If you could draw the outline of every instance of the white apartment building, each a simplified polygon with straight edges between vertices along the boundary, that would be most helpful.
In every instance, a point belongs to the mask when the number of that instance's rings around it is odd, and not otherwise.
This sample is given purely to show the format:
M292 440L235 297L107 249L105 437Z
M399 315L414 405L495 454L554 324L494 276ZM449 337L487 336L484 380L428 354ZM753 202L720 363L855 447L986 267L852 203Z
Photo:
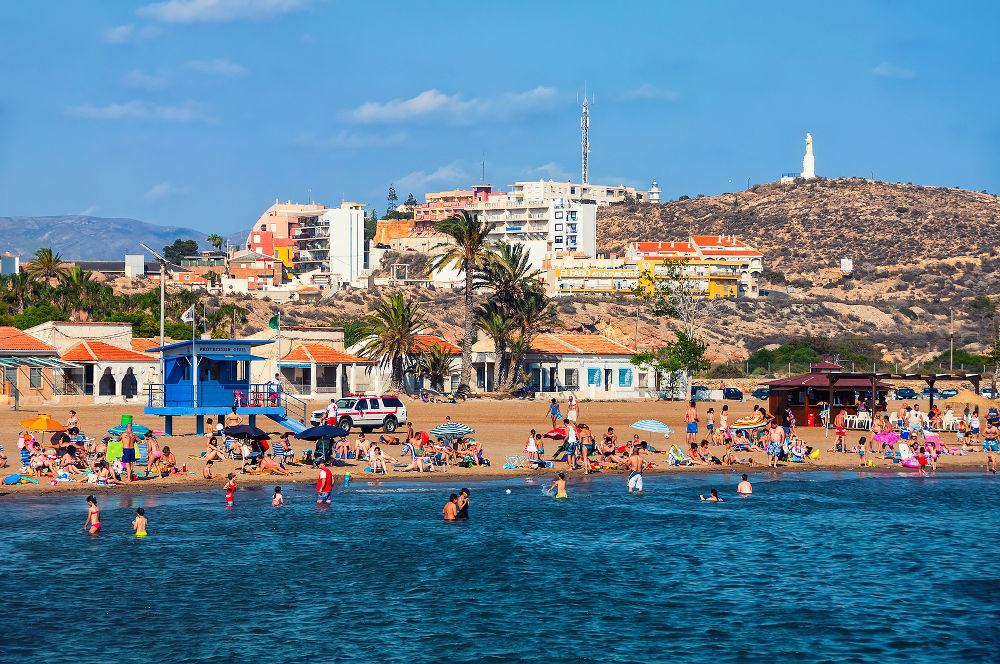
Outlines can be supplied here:
M536 200L552 198L561 198L578 202L583 201L594 201L599 207L623 201L626 193L630 193L639 202L647 202L647 193L624 185L610 186L591 184L575 184L571 182L558 182L551 180L545 181L518 182L510 185L509 195L521 202L525 200Z
M468 205L466 209L480 215L485 221L497 224L490 236L490 240L524 244L526 248L532 267L536 269L543 269L546 254L550 252L581 252L592 258L596 252L596 227L597 205L592 202L583 203L569 198L547 196L536 198L520 196L502 196Z
M338 208L327 208L317 216L301 216L297 227L292 229L292 238L297 243L294 258L295 272L302 273L317 270L336 276L339 283L353 284L355 278L362 274L364 257L364 220L363 205L345 202Z

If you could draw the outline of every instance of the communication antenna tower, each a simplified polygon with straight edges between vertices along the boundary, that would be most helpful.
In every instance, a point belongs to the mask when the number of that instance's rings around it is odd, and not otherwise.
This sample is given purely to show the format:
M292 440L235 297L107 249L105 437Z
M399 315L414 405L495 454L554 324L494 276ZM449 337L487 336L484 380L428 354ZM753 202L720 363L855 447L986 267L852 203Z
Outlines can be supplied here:
M581 128L582 134L582 175L581 184L588 184L589 146L589 107L591 102L587 97L586 90L582 102Z

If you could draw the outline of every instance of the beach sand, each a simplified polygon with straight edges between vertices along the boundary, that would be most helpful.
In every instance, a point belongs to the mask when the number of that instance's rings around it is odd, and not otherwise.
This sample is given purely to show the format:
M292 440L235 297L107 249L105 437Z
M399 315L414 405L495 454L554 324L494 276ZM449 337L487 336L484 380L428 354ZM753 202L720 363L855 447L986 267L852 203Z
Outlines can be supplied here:
M443 422L446 415L477 430L474 437L485 446L485 455L493 464L487 468L449 468L447 473L437 470L431 473L395 472L378 476L363 471L365 465L349 460L347 466L334 468L335 479L341 482L346 471L356 480L460 481L535 476L551 477L556 471L566 471L566 463L557 463L555 469L531 470L525 469L503 470L504 455L521 454L530 428L542 433L549 430L548 401L473 399L461 404L430 404L406 398L407 414L417 430L427 431ZM205 439L194 434L195 417L174 417L175 436L159 436L160 444L169 446L180 464L187 464L189 473L151 479L141 478L135 483L103 488L79 480L50 485L50 478L38 478L39 484L0 486L0 498L28 495L75 493L117 494L126 493L147 493L211 488L221 490L228 472L240 469L240 461L216 462L213 471L222 477L212 481L201 479L203 463L198 457L205 448ZM639 433L641 439L665 452L673 442L684 450L683 402L632 401L628 402L580 402L579 422L588 424L598 440L609 426L614 427L621 442L636 434L628 425L645 417L662 420L675 430L668 441L660 434ZM20 422L42 412L63 423L70 408L76 409L83 431L94 438L120 423L122 414L133 415L135 422L162 431L163 418L142 415L142 406L57 406L41 410L0 411L0 424L8 465L0 470L3 476L18 472L20 463L16 441ZM917 473L885 460L875 453L875 468L862 469L857 454L829 453L835 439L832 429L827 439L825 429L800 426L796 431L806 443L821 451L818 459L807 464L782 462L777 470L887 470ZM666 454L653 454L650 459L657 465L649 473L697 472L730 470L734 472L771 472L763 451L739 454L753 458L757 465L668 467ZM287 466L296 473L290 476L240 474L238 481L243 486L314 483L317 471L305 466ZM986 453L975 452L965 456L940 456L937 464L942 471L985 471ZM717 415L724 403L730 405L730 421L751 413L754 405L765 402L752 401L697 403L701 423L698 441L703 437L706 408L714 407ZM261 415L256 424L276 438L284 429ZM871 437L870 432L848 431L848 450L863 436ZM313 444L292 439L296 457ZM941 442L952 446L957 439L955 433L941 433ZM399 457L400 445L383 446L388 454ZM547 459L560 444L550 440L546 441ZM711 452L721 458L724 448L714 445ZM310 404L310 411L326 404L318 401ZM621 471L605 471L601 474L625 474ZM377 441L380 430L368 437ZM893 412L900 403L889 402Z

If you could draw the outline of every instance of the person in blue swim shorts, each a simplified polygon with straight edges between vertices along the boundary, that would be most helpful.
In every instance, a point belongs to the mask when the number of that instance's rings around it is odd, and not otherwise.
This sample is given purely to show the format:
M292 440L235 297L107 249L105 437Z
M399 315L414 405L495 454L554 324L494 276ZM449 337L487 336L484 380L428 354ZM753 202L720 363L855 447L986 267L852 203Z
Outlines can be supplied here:
M684 421L686 425L686 441L689 445L696 442L696 438L698 433L698 416L697 409L693 400L689 402L689 406L684 415Z

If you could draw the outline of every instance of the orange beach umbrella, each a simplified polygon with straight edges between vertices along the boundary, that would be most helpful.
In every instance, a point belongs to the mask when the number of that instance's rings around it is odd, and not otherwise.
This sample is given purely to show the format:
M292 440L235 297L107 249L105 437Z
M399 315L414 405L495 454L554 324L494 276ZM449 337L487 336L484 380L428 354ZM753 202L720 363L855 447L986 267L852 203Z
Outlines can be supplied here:
M53 419L47 414L39 414L38 416L25 420L19 422L20 425L26 429L44 432L65 430L64 426Z

